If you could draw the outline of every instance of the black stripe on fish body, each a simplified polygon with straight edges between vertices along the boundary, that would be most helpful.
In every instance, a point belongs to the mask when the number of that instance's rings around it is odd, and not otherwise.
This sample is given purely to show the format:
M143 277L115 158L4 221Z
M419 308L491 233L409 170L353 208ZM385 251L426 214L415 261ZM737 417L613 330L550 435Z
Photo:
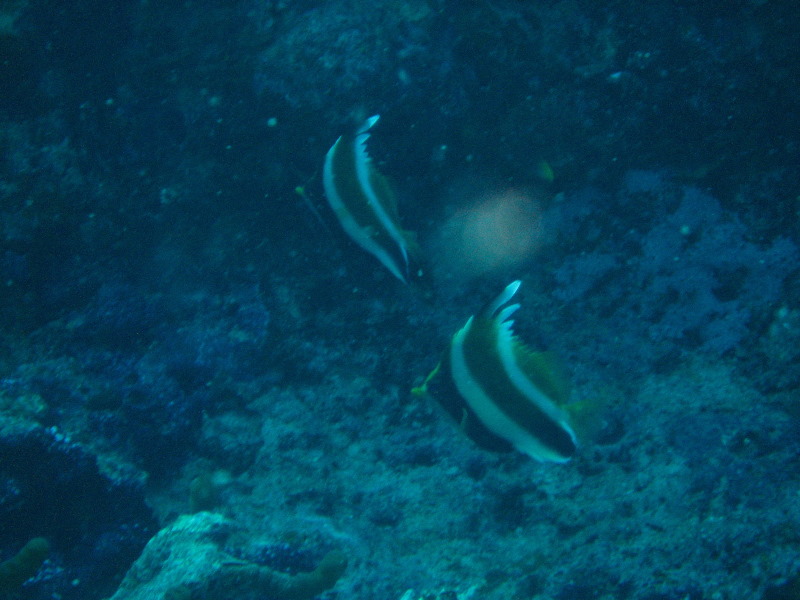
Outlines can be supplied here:
M455 386L447 357L440 363L440 370L427 386L427 392L433 399L437 401L456 423L466 436L482 449L494 452L511 452L514 448L509 441L495 434L485 426L471 408Z
M484 393L500 411L518 426L541 444L565 460L574 455L577 449L575 441L569 431L517 388L511 380L505 369L497 349L497 342L502 324L484 319L475 319L463 341L464 356L467 368ZM502 431L493 431L496 435L504 436ZM554 399L546 398L550 403ZM537 385L531 380L531 385Z

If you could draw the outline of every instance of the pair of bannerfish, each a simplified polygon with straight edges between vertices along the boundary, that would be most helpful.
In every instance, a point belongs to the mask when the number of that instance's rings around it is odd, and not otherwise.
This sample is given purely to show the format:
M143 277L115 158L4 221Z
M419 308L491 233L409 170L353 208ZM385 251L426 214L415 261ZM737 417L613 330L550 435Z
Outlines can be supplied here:
M455 333L442 360L419 387L412 390L416 396L433 396L456 421L467 436L482 448L494 451L518 450L539 461L566 462L577 450L583 410L580 404L568 404L568 384L550 353L532 351L513 334L510 316L521 306L510 302L520 287L520 281L514 281ZM373 115L352 135L341 136L326 154L323 175L324 190L331 207L346 233L361 247L375 256L396 277L407 284L410 255L414 253L415 243L411 234L401 228L394 194L386 178L376 169L367 152L368 131L379 119Z

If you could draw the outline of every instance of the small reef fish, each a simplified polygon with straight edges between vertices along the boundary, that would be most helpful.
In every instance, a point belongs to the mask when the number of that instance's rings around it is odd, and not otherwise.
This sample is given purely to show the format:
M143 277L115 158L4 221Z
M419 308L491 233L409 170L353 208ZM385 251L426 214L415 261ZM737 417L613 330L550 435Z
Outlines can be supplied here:
M533 352L514 335L510 317L521 305L508 304L521 285L521 281L514 281L455 333L443 359L420 386L411 390L414 395L431 395L457 421L466 435L482 448L494 451L508 451L516 449L541 462L567 462L575 453L578 446L574 411L581 410L578 404L567 405L569 388L552 355L545 352Z
M368 154L366 144L369 135L368 131L378 120L380 116L376 115L367 119L353 135L340 136L327 153L323 173L323 182L326 196L331 207L346 233L361 247L375 256L396 277L404 283L408 283L409 256L416 247L412 234L400 228L395 195L388 181L374 166Z

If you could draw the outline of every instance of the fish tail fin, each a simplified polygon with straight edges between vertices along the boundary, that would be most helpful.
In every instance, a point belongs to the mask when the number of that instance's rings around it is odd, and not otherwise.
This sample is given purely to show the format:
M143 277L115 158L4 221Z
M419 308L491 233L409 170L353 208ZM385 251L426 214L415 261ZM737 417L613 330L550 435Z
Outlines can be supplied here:
M587 443L595 440L606 425L605 415L609 406L612 402L612 397L602 393L596 396L570 403L564 406L564 410L568 413L570 422L580 443Z
M491 319L495 317L500 309L510 301L516 293L521 285L521 280L515 280L508 285L501 293L481 309L480 314L481 318ZM511 305L516 307L514 308L509 307L509 312L505 313L505 317L501 320L505 320L520 305Z

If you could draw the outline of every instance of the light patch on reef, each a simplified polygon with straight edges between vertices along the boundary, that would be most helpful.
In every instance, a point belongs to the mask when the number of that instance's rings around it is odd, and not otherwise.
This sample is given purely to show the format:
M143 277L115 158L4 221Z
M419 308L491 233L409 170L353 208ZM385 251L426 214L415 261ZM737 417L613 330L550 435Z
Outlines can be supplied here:
M489 274L512 271L530 259L542 245L542 193L532 190L509 187L489 190L474 194L458 205L445 220L434 236L433 240L435 261L434 269L437 279L450 279L467 280Z

